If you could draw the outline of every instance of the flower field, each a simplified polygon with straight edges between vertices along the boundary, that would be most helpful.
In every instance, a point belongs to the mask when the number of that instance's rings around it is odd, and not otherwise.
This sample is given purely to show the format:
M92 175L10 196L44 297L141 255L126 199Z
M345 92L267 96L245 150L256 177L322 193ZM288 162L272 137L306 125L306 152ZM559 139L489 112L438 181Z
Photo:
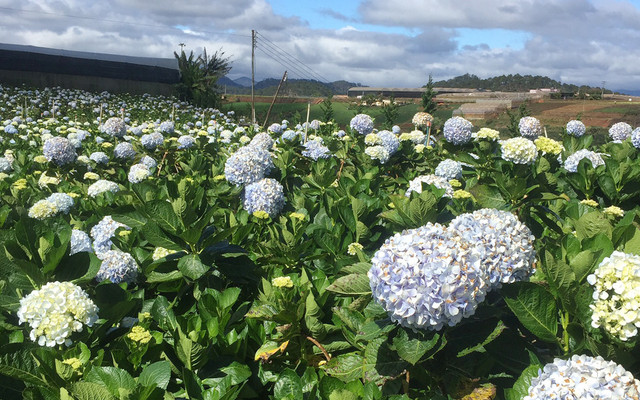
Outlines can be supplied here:
M231 113L197 108L171 98L90 93L56 88L34 90L0 87L0 385L3 399L110 400L333 399L636 399L640 397L638 334L640 323L640 129L621 121L612 125L604 145L595 147L582 121L568 120L561 141L549 139L536 117L522 117L517 138L455 117L434 128L431 114L416 113L413 131L383 130L369 115L356 114L347 127L328 121L284 121L260 128Z

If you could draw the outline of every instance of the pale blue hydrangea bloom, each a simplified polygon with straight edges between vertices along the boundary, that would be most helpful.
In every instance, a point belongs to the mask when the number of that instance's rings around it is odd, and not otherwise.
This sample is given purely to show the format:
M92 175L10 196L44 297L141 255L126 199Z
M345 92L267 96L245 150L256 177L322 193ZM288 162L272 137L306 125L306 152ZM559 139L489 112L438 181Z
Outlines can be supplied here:
M90 233L93 240L93 246L96 256L101 259L103 258L103 254L110 250L113 244L111 239L113 238L118 228L123 228L128 230L132 229L124 224L114 221L111 216L105 216L102 220L91 229Z
M609 131L609 135L611 139L615 142L620 142L625 140L631 136L633 129L628 123L624 122L618 122L610 127Z
M567 157L564 163L564 167L566 171L573 172L577 172L577 168L579 163L582 159L586 158L590 160L593 168L606 164L600 154L586 149L582 149Z
M632 143L635 148L640 148L640 127L636 128L632 131L631 140Z
M124 121L120 118L116 117L111 117L100 126L100 131L110 136L115 137L123 137L126 133L126 125Z
M399 148L400 142L397 136L393 133L387 130L382 130L376 134L381 141L381 145L387 150L390 156L397 152L398 148Z
M320 158L329 158L331 155L330 150L325 146L324 146L322 138L317 137L313 140L309 140L302 146L306 149L302 151L302 155L310 158L317 161Z
M12 170L12 163L5 157L0 157L0 172L6 173Z
M163 135L159 132L154 132L150 134L145 134L141 136L140 141L144 148L152 151L163 144L164 140Z
M295 140L295 139L298 134L296 131L289 129L282 133L281 138L282 139L286 141L290 141Z
M115 193L119 191L119 187L117 183L109 180L104 180L102 179L95 182L89 186L87 192L90 197L95 197L103 193L108 192Z
M178 145L179 143L178 149L188 149L194 146L195 144L195 138L189 135L182 135L177 139Z
M90 154L89 158L97 164L107 164L109 161L109 157L103 152L94 152Z
M17 128L13 125L9 124L4 127L4 132L8 134L17 134L18 132Z
M243 199L243 207L251 214L257 211L264 211L272 218L279 214L284 206L285 202L282 185L274 179L269 178L265 178L250 184L245 187Z
M583 136L586 132L586 129L585 124L578 120L572 120L567 123L566 128L567 134L568 134L575 137L579 137Z
M91 239L87 233L81 230L73 229L72 232L70 245L71 245L70 251L69 255L73 255L77 253L84 252L91 252L92 248Z
M56 165L61 166L75 162L77 155L75 148L71 142L67 138L59 137L53 137L45 140L43 147L43 154L47 160L56 164Z
M444 189L445 191L443 196L451 198L453 195L453 188L447 179L441 177L434 174L430 174L426 175L422 175L415 178L409 182L409 187L404 195L409 198L412 192L422 193L422 184L425 183L429 185L432 185L439 189Z
M46 200L54 204L58 211L63 213L67 215L74 204L73 198L69 195L65 193L52 193Z
M99 282L107 280L117 284L122 282L131 283L135 282L137 277L139 268L138 265L132 256L128 253L117 250L109 250L102 254L102 262L99 270L96 276L96 280Z
M124 160L130 160L134 158L136 154L134 147L130 143L126 142L122 142L117 145L114 150L114 157Z
M462 175L462 165L460 162L450 159L445 159L439 163L435 170L435 175L439 176L447 180L460 179Z
M131 183L139 183L143 181L148 178L151 174L149 167L146 164L141 163L132 165L128 174L128 181Z
M156 160L149 156L146 155L141 158L140 163L145 165L150 169L156 168L157 164Z
M527 116L521 118L518 125L521 136L530 139L534 139L542 134L542 127L539 120L534 117Z
M248 146L261 149L267 151L272 148L274 144L274 140L269 134L265 132L261 132L254 136Z
M471 122L461 117L456 116L451 118L446 121L443 127L443 133L445 140L455 145L460 145L468 143L472 138L472 130L473 126Z
M277 123L273 123L275 124L270 125L267 130L272 133L275 134L281 134L281 133L283 129L282 125Z
M239 149L229 157L225 163L224 173L227 181L237 186L254 182L263 178L274 166L270 153L265 150L251 146L246 146Z
M372 132L374 124L373 125L373 120L369 115L363 114L358 114L352 118L350 122L350 126L351 130L356 132L362 135L366 135Z
M165 121L160 124L158 130L159 128L160 132L167 134L171 134L174 132L175 128L175 126L173 122L169 121Z

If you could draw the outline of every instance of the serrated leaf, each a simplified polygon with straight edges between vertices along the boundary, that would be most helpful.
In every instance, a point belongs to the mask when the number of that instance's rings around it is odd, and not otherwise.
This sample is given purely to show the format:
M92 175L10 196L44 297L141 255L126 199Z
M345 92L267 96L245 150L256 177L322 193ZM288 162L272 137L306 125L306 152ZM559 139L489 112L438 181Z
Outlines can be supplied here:
M507 285L502 288L502 293L506 303L523 325L536 336L545 341L550 342L556 342L557 328L557 317L558 313L555 301L553 295L540 285L528 282L517 282L512 284Z
M502 321L498 321L494 330L481 342L475 345L462 350L458 352L457 357L463 357L474 352L480 352L484 351L484 346L490 343L498 337L504 330L506 328Z
M175 270L167 273L162 273L154 271L150 272L147 276L147 283L155 283L168 282L178 280L183 278L183 274L179 271Z
M364 377L364 373L363 369L364 365L364 357L356 353L347 353L349 354L344 354L331 358L323 368L326 373L331 376L339 379L344 382L349 382L356 379L360 379Z
M506 203L500 191L497 187L493 186L485 185L476 185L469 190L475 198L478 204L483 207L488 208L494 208L499 209L503 207Z
M361 274L366 275L371 268L371 263L367 262L359 262L354 264L343 267L340 271L341 273L352 274Z
M589 274L593 271L597 257L595 252L591 250L584 250L575 255L570 261L570 266L576 277L576 281L580 283L584 281Z
M398 359L395 352L391 350L386 342L387 337L381 337L373 340L366 346L364 356L364 369L365 379L379 384L383 384L388 380L396 377L402 373L408 365L404 360Z
M442 337L438 333L432 332L426 334L422 331L414 332L400 328L393 340L393 344L398 355L404 360L414 365L431 350L435 348Z
M531 384L531 380L538 376L538 372L541 367L540 365L530 365L525 369L515 383L512 389L505 389L505 400L520 400L528 395L528 390Z
M163 296L160 296L155 299L150 312L153 318L158 324L160 328L166 331L172 331L176 329L177 323L175 315L167 299Z
M148 215L164 229L174 234L178 234L183 228L182 223L174 211L171 203L164 201L158 200L147 203L146 208Z
M366 274L350 274L339 278L326 288L326 290L347 295L359 295L371 293L371 290L369 284L369 279Z
M117 400L117 398L111 394L109 390L105 387L99 384L91 382L84 382L83 381L74 383L71 387L71 392L76 400L94 400L98 399L103 400Z
M202 263L198 255L194 254L190 254L182 257L178 262L178 268L182 275L193 280L196 280L204 275L209 269L207 266Z
M100 367L94 367L89 372L84 375L84 381L95 383L107 388L113 396L119 397L119 389L122 388L130 390L134 389L136 385L135 381L128 372L122 369L110 366Z
M613 228L605 215L598 211L593 211L581 216L574 224L576 231L576 236L581 240L587 238L591 238L599 234L604 234L611 240Z
M144 386L150 386L154 385L159 388L165 390L167 387L171 377L171 369L170 362L166 361L159 361L152 364L150 364L144 367L138 378L138 383Z
M302 400L303 398L302 385L299 376L292 370L288 368L281 372L274 386L274 394L275 398L280 399Z

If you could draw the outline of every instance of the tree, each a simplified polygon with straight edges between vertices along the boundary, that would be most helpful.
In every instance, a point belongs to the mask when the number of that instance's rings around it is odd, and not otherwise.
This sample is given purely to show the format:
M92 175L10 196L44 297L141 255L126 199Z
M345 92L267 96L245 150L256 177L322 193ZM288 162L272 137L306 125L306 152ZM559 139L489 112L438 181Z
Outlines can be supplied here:
M437 105L434 98L437 93L433 88L434 87L433 82L432 76L430 73L428 83L424 86L425 90L422 95L422 105L424 112L431 113L436 112Z
M320 107L323 113L323 120L326 122L333 120L334 115L334 111L332 105L332 95L329 95L320 105Z
M217 79L225 75L231 70L229 58L224 58L224 52L216 51L213 56L209 57L206 52L206 47L202 56L195 57L192 50L188 55L182 50L180 56L174 51L174 55L178 62L180 74L180 83L177 84L177 91L180 99L189 101L198 106L209 107L218 107L220 102L220 98L218 94Z
M395 101L394 97L390 97L390 102L383 105L383 112L385 119L383 126L386 129L391 129L394 124L395 120L397 119L399 114L398 105Z

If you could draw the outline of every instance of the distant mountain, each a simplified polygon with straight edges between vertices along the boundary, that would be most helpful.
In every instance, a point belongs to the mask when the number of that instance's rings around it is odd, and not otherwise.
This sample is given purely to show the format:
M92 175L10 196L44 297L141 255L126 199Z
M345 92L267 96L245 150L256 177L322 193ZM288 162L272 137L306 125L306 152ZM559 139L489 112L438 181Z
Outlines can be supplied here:
M619 89L618 89L616 89L615 92L627 95L634 96L640 96L640 90Z
M246 77L243 77L232 80L239 85L243 87L250 87L251 85L251 78Z
M326 97L330 95L346 95L349 88L356 86L362 86L358 83L355 83L342 80L328 83L324 83L316 80L296 79L288 79L282 86L280 94L284 96L319 97ZM269 78L255 83L254 90L256 95L270 96L274 95L280 82L280 79ZM251 92L250 85L251 83L249 78L240 78L233 81L234 85L226 84L226 94L248 94ZM244 87L239 84L245 82L247 79L249 87ZM219 78L218 85L224 86L223 80Z
M229 89L230 88L238 88L242 87L242 86L229 78L225 76L218 78L217 83L217 85L223 88L226 86L228 91Z

